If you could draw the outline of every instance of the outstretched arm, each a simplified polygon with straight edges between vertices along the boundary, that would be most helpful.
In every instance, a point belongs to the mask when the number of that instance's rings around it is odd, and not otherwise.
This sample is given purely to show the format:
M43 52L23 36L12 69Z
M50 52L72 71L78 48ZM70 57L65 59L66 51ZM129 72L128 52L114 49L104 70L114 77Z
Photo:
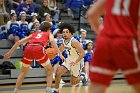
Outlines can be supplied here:
M6 59L10 58L12 54L18 46L29 41L31 37L31 35L29 36L24 38L15 43L11 49L4 55L4 59Z
M99 27L102 22L101 18L100 17L104 14L105 10L105 8L106 0L98 0L98 1L94 3L88 11L87 16L87 17L92 29L94 30L92 31L95 31L98 36L99 33Z

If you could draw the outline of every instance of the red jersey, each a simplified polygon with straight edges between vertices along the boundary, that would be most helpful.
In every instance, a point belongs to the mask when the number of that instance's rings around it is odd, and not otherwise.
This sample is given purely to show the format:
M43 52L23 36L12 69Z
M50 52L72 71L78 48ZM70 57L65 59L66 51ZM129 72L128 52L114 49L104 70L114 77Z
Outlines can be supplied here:
M139 13L138 13L140 5L140 0L107 0L106 11L107 9L105 16L104 23L104 27L101 33L101 35L107 35L112 37L116 36L125 37L137 37L137 29Z
M31 38L29 42L29 44L39 44L44 46L48 46L49 40L49 38L50 32L36 32L34 33L33 33Z

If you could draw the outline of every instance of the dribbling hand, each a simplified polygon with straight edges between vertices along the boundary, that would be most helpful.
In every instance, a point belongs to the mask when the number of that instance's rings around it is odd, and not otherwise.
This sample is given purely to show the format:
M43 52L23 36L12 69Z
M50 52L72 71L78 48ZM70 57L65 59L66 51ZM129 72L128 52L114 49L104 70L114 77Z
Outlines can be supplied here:
M76 65L76 62L71 62L70 65L72 66Z
M61 54L59 55L62 61L62 62L66 62L66 61L65 57Z

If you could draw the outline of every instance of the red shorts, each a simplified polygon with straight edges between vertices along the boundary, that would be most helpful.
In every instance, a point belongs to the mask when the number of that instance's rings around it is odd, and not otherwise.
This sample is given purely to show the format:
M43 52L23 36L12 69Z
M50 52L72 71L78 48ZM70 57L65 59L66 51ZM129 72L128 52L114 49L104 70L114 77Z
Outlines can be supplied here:
M45 48L44 50L43 46L39 45L31 46L33 45L27 45L25 48L24 52L24 56L21 60L23 63L28 64L32 64L33 59L34 59L40 64L45 63L48 59L48 57L46 53L45 52Z
M120 37L112 38L105 36L104 36L97 38L97 41L96 41L94 54L92 58L90 69L90 76L91 82L99 83L102 84L109 85L113 77L119 69L121 70L129 84L131 84L140 83L140 63L139 54L138 44L137 44L135 39L129 38Z

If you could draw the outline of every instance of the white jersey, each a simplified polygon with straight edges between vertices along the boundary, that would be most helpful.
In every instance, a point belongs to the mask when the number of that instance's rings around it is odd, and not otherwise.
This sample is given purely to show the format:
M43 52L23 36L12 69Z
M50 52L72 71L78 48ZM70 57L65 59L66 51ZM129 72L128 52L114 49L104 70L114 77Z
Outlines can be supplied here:
M79 54L75 48L75 47L72 46L72 41L76 39L74 37L70 37L72 38L68 41L70 42L65 42L67 41L63 40L64 47L68 54L68 57L77 58L79 57Z
M74 37L70 37L72 38L68 41L70 42L65 42L67 41L63 40L64 47L67 52L68 56L66 59L66 62L63 62L62 65L63 66L69 70L70 72L71 70L71 75L75 77L79 77L81 73L83 66L84 68L84 62L82 58L81 61L76 64L77 65L71 66L70 64L71 62L75 62L79 56L79 54L76 49L76 48L72 46L72 41L76 39Z

